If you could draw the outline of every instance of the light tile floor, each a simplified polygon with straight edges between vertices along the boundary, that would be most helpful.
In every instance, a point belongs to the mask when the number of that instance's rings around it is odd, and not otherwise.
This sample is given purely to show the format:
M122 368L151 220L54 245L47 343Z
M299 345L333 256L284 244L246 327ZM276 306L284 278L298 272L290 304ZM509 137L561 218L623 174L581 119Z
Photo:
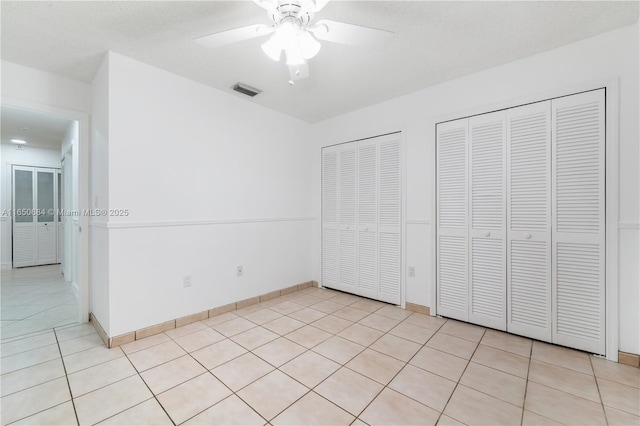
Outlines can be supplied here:
M243 424L400 425L458 424L514 425L578 424L639 425L640 370L575 351L459 322L431 317L331 290L310 288L280 298L212 318L111 349L106 349L90 324L59 328L37 335L9 340L2 345L2 424L146 424Z
M2 270L1 274L0 297L0 311L1 315L0 332L2 340L39 332L56 327L77 323L79 318L78 311L79 305L70 282L65 282L60 270L60 265L49 265L44 266Z

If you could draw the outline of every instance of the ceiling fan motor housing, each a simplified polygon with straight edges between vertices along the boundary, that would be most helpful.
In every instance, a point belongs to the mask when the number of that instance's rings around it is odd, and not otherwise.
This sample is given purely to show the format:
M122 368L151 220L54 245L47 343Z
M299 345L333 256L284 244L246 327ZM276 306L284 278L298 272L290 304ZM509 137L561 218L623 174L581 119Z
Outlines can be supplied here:
M275 0L275 7L268 13L276 26L277 26L285 20L292 18L296 19L301 27L309 26L314 15L313 10L313 2L301 0Z

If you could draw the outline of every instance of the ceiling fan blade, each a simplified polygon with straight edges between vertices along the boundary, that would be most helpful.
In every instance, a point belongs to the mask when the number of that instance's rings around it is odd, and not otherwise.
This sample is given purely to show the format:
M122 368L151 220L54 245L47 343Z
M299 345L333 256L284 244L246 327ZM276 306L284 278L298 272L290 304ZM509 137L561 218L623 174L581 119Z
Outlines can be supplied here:
M329 20L321 20L313 27L309 29L318 39L331 42L340 43L357 47L366 47L375 48L381 46L393 37L394 33L389 31Z
M254 38L266 35L271 33L276 30L272 27L264 25L251 25L243 27L221 32L211 34L194 39L195 42L205 47L214 48Z
M295 82L295 81L307 78L309 75L309 71L307 62L302 63L304 64L298 65L289 65L290 79L291 82Z
M264 9L268 11L272 10L275 6L273 1L269 0L253 0L253 2Z
M324 8L325 7L329 0L315 0L315 6L313 11L316 12L317 12Z

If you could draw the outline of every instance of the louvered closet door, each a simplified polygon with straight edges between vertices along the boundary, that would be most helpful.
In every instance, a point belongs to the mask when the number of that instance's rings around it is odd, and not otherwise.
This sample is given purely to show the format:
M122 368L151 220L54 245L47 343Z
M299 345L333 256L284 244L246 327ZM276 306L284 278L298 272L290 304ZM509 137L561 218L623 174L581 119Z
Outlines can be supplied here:
M379 251L379 275L378 300L400 305L401 273L401 146L400 134L394 134L378 138L379 150L379 187L378 191L379 205L379 237L378 241Z
M467 165L468 118L437 124L437 286L437 312L441 315L461 320L468 321L468 246L467 223L468 219L467 208Z
M505 233L506 223L505 200L506 185L505 180L506 111L501 111L469 118L469 207L470 211L469 248L470 253L469 266L469 321L478 324L502 330L506 330L506 248Z
M507 110L507 295L507 331L545 341L551 341L551 156L551 134L550 101L546 101Z
M358 142L358 264L358 294L371 298L377 298L379 282L378 275L378 195L377 191L378 185L378 147L377 139Z
M338 186L339 244L339 279L337 289L353 293L357 293L357 185L357 143L350 143L339 147L338 154Z
M33 210L37 209L35 195L37 190L35 168L31 167L13 166L12 174L13 184L12 198L13 208L18 214L13 214L12 219L13 230L12 253L13 267L35 266L36 262L37 232L37 218Z
M605 354L605 140L604 89L552 100L553 149L552 153L553 205L554 258L552 277L554 312L553 342L600 354Z
M329 287L335 288L338 284L339 274L339 244L338 221L338 153L335 147L323 148L322 155L322 247L322 286Z

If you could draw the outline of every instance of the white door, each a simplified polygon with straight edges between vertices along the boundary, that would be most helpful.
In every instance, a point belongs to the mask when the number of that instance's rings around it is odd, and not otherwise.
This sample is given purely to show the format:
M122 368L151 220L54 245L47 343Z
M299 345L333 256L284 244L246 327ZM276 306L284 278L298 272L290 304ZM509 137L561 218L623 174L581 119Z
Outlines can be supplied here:
M402 221L401 216L402 212L401 205L401 184L402 178L401 145L400 134L395 134L378 138L379 150L379 176L378 195L379 225L378 229L379 277L378 299L389 303L400 304L401 296L401 225Z
M379 268L378 245L378 176L379 172L378 165L378 145L376 139L358 142L358 257L358 294L374 299L378 298L379 279L378 272Z
M505 234L506 222L505 202L506 182L505 151L506 139L506 111L500 111L469 118L469 209L470 213L469 230L469 321L478 324L502 330L506 330L506 238Z
M36 264L36 237L37 231L36 226L35 207L35 194L36 190L35 177L35 171L33 167L13 166L12 175L13 189L12 193L13 215L13 267L17 267L32 266Z
M25 166L13 166L13 204L15 211L13 218L13 267L22 267L58 263L58 243L57 186L59 169L31 167Z
M550 100L510 109L507 112L507 257L507 309L508 331L513 333L551 342L551 261L552 257L551 242L551 136Z
M467 154L468 136L468 118L437 124L437 310L438 314L468 322L468 212L467 206L468 200L467 182L468 178Z
M339 234L339 280L337 289L348 292L357 293L357 216L356 212L357 184L357 147L355 143L341 145L338 151L338 200Z
M552 100L552 160L553 204L552 217L554 257L552 272L553 313L554 317L553 342L600 354L605 354L605 120L605 102L604 89L589 92Z
M338 176L337 172L338 162L338 153L335 147L323 149L322 158L322 285L326 287L336 288L338 284L339 270L339 249L338 226Z
M402 251L401 239L402 229L402 154L401 135L397 133L322 149L323 248L323 286L395 304L400 304L402 283L401 265Z
M57 263L57 242L56 201L57 189L56 185L57 169L36 168L36 203L39 213L37 217L36 259L36 265L52 264Z

